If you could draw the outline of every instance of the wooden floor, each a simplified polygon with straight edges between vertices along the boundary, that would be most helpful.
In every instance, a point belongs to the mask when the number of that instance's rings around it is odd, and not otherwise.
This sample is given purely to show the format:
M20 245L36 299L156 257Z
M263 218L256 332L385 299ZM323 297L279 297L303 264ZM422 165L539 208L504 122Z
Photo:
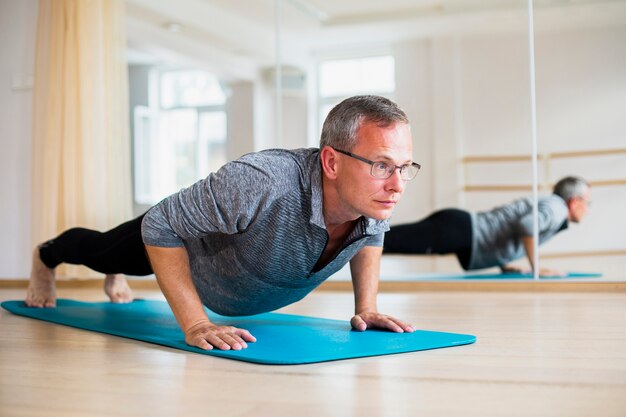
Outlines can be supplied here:
M5 311L0 311L0 417L39 416L218 416L222 417L379 416L626 416L626 293L547 292L442 292L382 293L379 300L381 310L407 319L422 329L476 334L477 344L422 352L298 366L277 366L257 365L179 351L135 341L93 333L15 316ZM313 294L283 312L348 320L352 309L351 293L326 291ZM60 297L95 301L105 299L100 290L60 288ZM0 289L1 300L24 298L24 289ZM147 298L162 298L157 291L142 290L135 295Z

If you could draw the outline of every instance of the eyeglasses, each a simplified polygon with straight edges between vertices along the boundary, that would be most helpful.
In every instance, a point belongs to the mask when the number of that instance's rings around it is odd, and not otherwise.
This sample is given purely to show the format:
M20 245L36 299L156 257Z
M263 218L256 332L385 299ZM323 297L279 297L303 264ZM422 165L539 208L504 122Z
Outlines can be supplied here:
M397 168L399 170L401 178L406 181L411 180L415 177L421 168L420 164L413 162L410 164L399 166L382 161L373 161L354 154L350 152L334 148L332 148L336 151L371 165L371 169L370 173L372 177L379 179L387 179L391 177Z
M574 198L584 202L589 208L592 204L592 201L587 199L583 197L577 196L578 197L574 197Z

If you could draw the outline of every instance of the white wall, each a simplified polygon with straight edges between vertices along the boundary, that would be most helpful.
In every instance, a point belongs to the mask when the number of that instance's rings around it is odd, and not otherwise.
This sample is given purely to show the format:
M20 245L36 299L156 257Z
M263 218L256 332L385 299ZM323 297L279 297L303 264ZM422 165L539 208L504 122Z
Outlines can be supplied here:
M34 57L37 11L37 0L0 0L0 179L0 265L0 278L22 278L28 276L32 249L30 239L31 139L32 89L29 85L34 69Z

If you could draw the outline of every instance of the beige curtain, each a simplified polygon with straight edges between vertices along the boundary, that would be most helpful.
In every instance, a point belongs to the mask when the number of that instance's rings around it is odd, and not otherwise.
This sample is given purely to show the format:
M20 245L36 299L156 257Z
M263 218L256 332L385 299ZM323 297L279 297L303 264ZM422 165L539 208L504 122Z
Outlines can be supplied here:
M128 108L127 64L125 58L124 0L40 0L37 33L34 94L33 99L33 211L32 228L33 246L53 237L70 227L85 227L100 230L105 230L131 218L132 210ZM98 276L83 267L61 267L57 272L59 276L80 277Z

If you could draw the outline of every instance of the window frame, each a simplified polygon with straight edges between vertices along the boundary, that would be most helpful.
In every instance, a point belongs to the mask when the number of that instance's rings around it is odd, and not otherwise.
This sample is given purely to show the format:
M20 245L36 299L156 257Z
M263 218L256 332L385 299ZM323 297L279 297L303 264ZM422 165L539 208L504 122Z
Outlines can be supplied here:
M323 124L322 116L326 117L323 111L324 108L338 104L341 101L353 95L362 94L376 94L394 101L397 89L397 58L390 47L375 47L365 50L356 50L333 53L318 54L315 60L314 67L315 80L313 93L314 101L313 110L309 115L309 121L315 129L310 129L309 146L318 147ZM394 70L393 74L394 82L394 90L391 92L378 92L366 89L346 95L326 96L321 96L321 67L323 63L331 61L360 60L380 57L392 57L394 64Z
M162 102L162 77L165 73L185 71L194 71L199 69L185 68L153 67L151 79L148 84L148 96L150 97L148 105L137 105L132 108L132 115L134 124L132 135L132 149L133 207L136 215L143 213L159 201L151 201L151 191L149 186L144 189L143 185L151 175L149 167L150 161L146 162L146 158L150 159L156 151L150 149L150 144L146 142L145 137L155 138L158 132L161 115L170 111L185 110L192 110L196 112L195 139L196 152L201 151L202 142L199 137L200 131L201 115L207 113L223 113L225 117L225 132L224 142L227 147L228 140L228 120L229 116L228 107L228 94L225 94L225 100L223 104L215 104L192 106L181 106L163 107ZM149 132L145 133L146 125ZM145 158L146 154L151 155ZM140 191L144 191L143 195Z

